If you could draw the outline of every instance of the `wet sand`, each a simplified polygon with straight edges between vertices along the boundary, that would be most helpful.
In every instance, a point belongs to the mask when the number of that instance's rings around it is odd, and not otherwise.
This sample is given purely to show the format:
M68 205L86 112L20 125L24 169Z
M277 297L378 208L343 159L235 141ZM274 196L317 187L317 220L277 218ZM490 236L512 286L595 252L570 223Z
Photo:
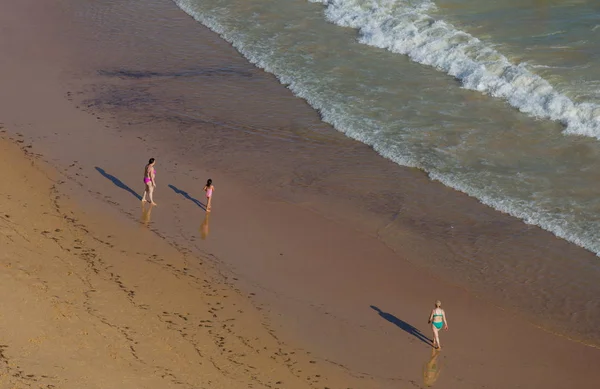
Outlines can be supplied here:
M88 213L89 224L118 240L115 250L152 256L162 250L154 246L168 245L170 257L188 270L201 262L208 268L197 269L195 275L211 273L225 277L244 294L235 305L255 303L257 311L247 333L265 342L275 336L279 346L312 353L301 363L280 352L287 384L281 387L396 387L404 385L423 385L422 368L433 357L424 339L431 336L426 320L432 301L441 297L449 315L452 329L441 338L445 347L438 359L444 368L436 385L442 388L540 386L561 388L592 383L600 378L593 368L599 360L598 350L545 332L526 322L525 315L499 309L475 297L444 270L454 264L424 267L433 253L443 257L449 245L443 234L456 234L441 222L461 210L456 239L475 240L472 246L454 243L461 250L469 247L475 257L489 242L509 235L522 248L525 241L544 243L531 245L543 255L551 252L570 253L582 264L597 259L571 245L491 211L465 196L454 195L455 208L443 206L450 191L429 182L422 173L397 167L374 155L367 147L326 132L327 141L346 142L365 162L376 158L380 174L400 181L409 190L395 195L393 184L379 194L358 192L357 198L341 198L337 203L329 199L346 187L342 177L361 177L370 181L372 170L337 165L325 180L310 180L323 173L290 170L296 158L281 159L283 132L274 139L215 120L183 120L180 114L170 117L162 111L146 111L159 102L168 101L177 109L176 100L162 99L172 89L156 90L158 81L82 73L73 50L56 41L56 29L50 22L33 33L6 19L1 25L18 35L3 34L0 47L9 54L0 64L3 74L12 74L0 99L0 117L11 137L21 132L23 143L57 168L67 184L61 189ZM172 289L156 294L172 300L155 304L152 312L193 312L206 291L185 289L186 277L174 278ZM140 172L150 153L158 159L157 207L148 215L139 209ZM124 258L103 271L105 279L131 277L127 283L150 291L171 275L158 272L150 278ZM381 199L402 204L398 224L382 229L381 219L368 213L379 208ZM288 146L309 162L315 150L334 150L315 142L301 143L302 139L316 136L303 134ZM201 189L208 175L215 180L215 211L206 221ZM128 313L134 305L126 298L131 287L122 296L103 303L103 308ZM134 340L152 350L153 338L141 327L142 319L121 324L143 334ZM1 6L16 21L36 16L23 4ZM247 374L224 362L223 375L247 384ZM214 373L199 370L185 374L189 386ZM41 9L46 20L60 20L61 12ZM203 358L210 341L203 337L196 344ZM198 312L196 326L189 326L186 337L196 335L202 319ZM264 374L263 387L274 367L253 365ZM54 373L67 386L81 378ZM20 315L30 314L19 303L11 302ZM160 385L155 374L143 386ZM226 304L225 292L210 302ZM521 290L513 287L511 294L527 293L529 284ZM21 328L13 323L7 331L15 334ZM74 336L64 348L70 350L78 339ZM26 362L42 366L49 363L39 359ZM71 369L74 362L67 360L58 365ZM204 361L190 358L189 368ZM112 387L98 378L97 387ZM13 177L17 184L29 172ZM472 219L465 218L463 210L471 210ZM49 333L65 331L59 324ZM260 357L244 351L250 361ZM386 236L395 237L392 250ZM239 74L256 72L249 66ZM278 169L265 169L276 161ZM137 124L144 114L149 120ZM88 369L103 369L101 363ZM148 298L134 304L148 304ZM265 173L258 176L252 167ZM29 244L21 242L25 253ZM437 203L434 211L426 206ZM124 380L120 384L137 386ZM44 320L31 318L33 324Z
M149 4L104 2L111 6L108 18L105 7L84 3L70 12L78 15L88 12L74 30L59 59L69 71L64 75L62 85L65 95L76 106L95 117L110 123L119 137L138 137L142 143L130 147L147 151L139 158L146 161L148 153L158 154L174 166L188 166L193 177L198 167L226 174L244 187L276 199L297 204L375 237L409 261L547 329L584 342L600 345L600 337L595 329L599 313L600 267L596 256L547 232L484 206L474 199L432 181L421 171L401 167L375 154L371 148L351 140L320 121L318 115L302 100L295 97L271 76L255 68L217 36L183 14L172 3L158 0ZM66 153L60 145L54 153L64 159L80 160L76 152ZM69 135L59 142L80 145L88 135L82 131L79 144ZM201 175L195 177L199 182L207 179ZM466 100L473 92L464 91Z

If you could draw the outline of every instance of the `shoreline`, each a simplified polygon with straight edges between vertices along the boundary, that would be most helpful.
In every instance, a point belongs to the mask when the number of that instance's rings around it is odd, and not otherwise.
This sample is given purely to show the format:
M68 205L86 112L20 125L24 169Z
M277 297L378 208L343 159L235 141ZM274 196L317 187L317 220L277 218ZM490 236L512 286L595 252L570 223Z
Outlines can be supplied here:
M141 48L133 57L119 51L111 62L93 59L83 80L67 87L82 94L73 101L93 116L108 118L120 133L142 139L152 152L159 152L170 161L187 167L192 173L196 165L224 175L264 196L299 205L377 238L401 256L429 273L467 289L500 307L510 310L549 330L589 344L599 345L600 339L595 330L596 296L600 294L600 268L596 255L548 232L484 205L474 198L433 181L423 171L400 166L378 155L368 146L353 140L321 122L316 112L277 81L274 76L255 68L218 36L170 4L153 12L168 15L174 33L162 35L159 47L165 47L182 57L172 62L156 62L155 54ZM181 69L194 69L195 74L214 74L227 69L226 76L180 77ZM147 29L149 16L141 16L135 31ZM193 49L204 44L211 50L208 58ZM311 123L310 130L298 126L295 121ZM255 119L262 116L269 117L266 121ZM286 123L288 113L293 119Z
M425 317L427 301L443 294L452 329L442 334L443 350L439 357L447 373L438 386L448 388L478 387L491 379L499 389L519 383L561 388L567 385L582 385L600 378L593 368L600 351L542 331L505 311L490 306L464 290L424 274L423 270L397 258L390 250L357 231L351 232L332 221L323 221L319 215L289 204L251 197L248 201L273 209L273 215L261 219L252 234L234 229L236 217L250 217L257 211L245 206L239 192L232 194L242 205L235 216L214 213L212 221L227 224L227 231L210 231L228 241L204 247L206 258L202 259L179 244L173 237L163 236L151 224L159 221L153 217L148 226L131 214L115 209L115 204L102 198L85 198L93 192L80 185L68 171L62 173L56 198L67 222L93 236L94 240L112 248L114 254L98 253L99 248L88 246L90 240L75 236L70 246L62 244L60 258L72 250L83 259L91 253L114 258L99 271L112 285L94 286L95 295L103 296L113 290L126 298L100 304L111 312L148 311L159 294L169 301L151 311L165 310L181 320L163 319L163 324L183 326L185 336L199 336L197 326L204 326L207 310L210 316L224 308L229 313L222 324L227 326L243 304L242 313L254 309L252 321L242 323L248 341L276 341L274 354L284 362L280 367L299 380L289 387L310 387L325 380L341 387L390 388L420 380L421 366L431 358L426 325L417 319ZM322 244L297 246L298 236L280 223L289 217L304 218L297 226L320 220L315 236L328 231L322 238L339 248L346 241L344 250L326 262L312 254L323 250ZM129 352L118 337L147 329L145 320L124 323L120 335L105 335L116 342L109 354ZM178 290L188 284L182 275L200 283L211 304L198 306L198 295ZM9 322L3 331L26 337L52 315L44 319L37 318L29 331ZM57 288L64 284L60 270L43 273L48 277L42 283ZM153 336L165 337L159 330L131 339L144 350ZM3 311L17 310L13 317L27 320L27 306L17 301ZM123 188L113 185L106 188L109 196L115 195L133 201ZM204 365L207 342L197 343L200 360L190 359L188 363ZM19 169L14 175L26 178L25 185L32 181L41 184L38 176ZM47 360L39 356L32 367L43 373L50 369ZM163 195L163 205L181 203L181 194ZM73 376L61 376L63 387L80 387ZM360 262L366 252L384 260L375 264ZM140 271L139 264L149 257L148 265L168 271ZM53 332L64 333L65 327L60 323L44 333L44 342ZM10 158L6 166L39 165ZM256 355L232 348L237 355L251 358L254 369ZM21 369L30 361L11 353L9 358L17 360ZM9 342L10 350L26 350L25 340L15 345ZM82 333L89 334L85 326L69 340L78 343ZM260 371L270 372L265 379L270 378L274 367L267 363ZM147 387L166 387L146 377ZM38 271L42 262L33 260L27 266ZM174 288L170 293L158 292L157 285ZM85 215L72 208L77 203L84 205ZM375 289L357 289L356 285L380 285ZM221 287L215 289L211 274L215 274ZM97 275L98 267L80 264ZM22 152L30 149L25 141L19 144ZM108 385L96 375L98 388ZM304 360L288 364L291 355ZM331 278L342 267L344 276ZM190 213L192 201L182 203ZM77 304L68 302L63 305L72 310ZM61 302L69 296L54 293ZM174 280L166 281L168 272L173 272ZM78 261L68 260L69 266L76 266ZM56 351L48 351L41 354L54 356ZM311 289L306 288L306 279L311 280ZM224 341L218 337L214 342L218 346ZM289 259L281 264L280 254ZM249 214L238 215L244 207ZM288 257L295 254L306 261ZM80 347L67 343L63 348ZM201 378L193 373L188 380ZM61 243L51 236L47 241ZM221 187L234 190L224 182ZM232 293L238 295L232 304ZM30 243L22 247L30 251ZM538 374L529 374L533 367ZM6 151L6 140L1 143ZM493 337L485 336L491 330Z
M159 205L148 224L152 230L193 257L199 253L213 254L211 261L218 267L235 270L246 290L252 289L278 335L337 360L344 360L353 372L369 370L373 386L377 386L376 380L389 384L414 380L420 370L420 358L427 359L428 350L413 336L406 335L399 323L410 323L427 335L427 326L420 324L429 303L444 294L454 329L441 339L447 339L449 353L443 357L455 370L444 384L447 388L460 387L460 380L466 379L474 387L496 377L498 387L518 382L558 387L566 383L584 384L598 378L590 368L598 357L597 351L538 331L513 314L485 304L470 293L445 281L429 269L411 263L410 256L424 255L417 250L393 252L367 231L379 223L373 219L365 219L366 226L332 220L315 211L330 206L327 202L305 201L299 205L281 198L279 192L265 194L230 172L218 168L220 160L199 170L194 159L169 158L178 152L176 148L169 152L159 152ZM110 174L138 194L139 163L149 152L143 142L155 142L165 149L171 144L164 132L154 131L141 140L137 138L139 129L128 128L124 134L115 126L111 112L94 115L76 109L69 93L66 100L57 99L63 88L56 74L62 74L61 64L48 70L49 64L25 64L17 57L14 64L17 92L16 102L3 97L4 111L0 117L11 117L8 127L12 133L23 132L26 139L34 141L32 150L43 154L77 185L84 189L77 197L77 201L89 207L106 209L107 204L134 219L140 219L137 199L106 179ZM201 199L199 186L209 173L218 183L215 210L210 221L210 234L206 240L197 239L204 219L202 213L183 193L194 199ZM491 329L498 337L480 345L469 344L472 335L485 338L480 325ZM404 242L428 242L429 235L415 236L417 230L397 229L406 235ZM528 377L525 366L532 366L532 359L536 370L546 377ZM495 366L510 367L516 374L513 382ZM32 68L39 79L25 83L26 76ZM561 347L564 357L551 352L552 345ZM565 371L559 374L553 370L559 360ZM388 315L381 316L370 306L375 306ZM129 84L115 80L116 85L127 88ZM490 357L487 350L492 349L498 354ZM252 159L243 154L237 161ZM356 151L369 149L356 144ZM479 368L472 370L464 368L474 364ZM30 96L32 88L37 91L36 96ZM108 173L104 179L98 169ZM307 280L311 280L311 288L307 290ZM492 359L483 365L477 361ZM382 350L376 344L386 344ZM153 242L145 237L143 243ZM311 198L303 194L297 198Z

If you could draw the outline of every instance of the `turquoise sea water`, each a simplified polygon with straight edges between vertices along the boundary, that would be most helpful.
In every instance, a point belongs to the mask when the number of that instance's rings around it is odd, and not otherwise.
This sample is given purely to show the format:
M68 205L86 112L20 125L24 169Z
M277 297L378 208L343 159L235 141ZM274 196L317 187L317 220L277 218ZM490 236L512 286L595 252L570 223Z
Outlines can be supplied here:
M422 168L432 178L475 197L485 204L543 228L596 253L600 253L600 67L600 3L592 0L505 0L494 2L467 0L222 0L173 0L181 9L219 34L254 64L272 73L285 85L319 111L323 119L348 136L370 145L380 154L401 165Z

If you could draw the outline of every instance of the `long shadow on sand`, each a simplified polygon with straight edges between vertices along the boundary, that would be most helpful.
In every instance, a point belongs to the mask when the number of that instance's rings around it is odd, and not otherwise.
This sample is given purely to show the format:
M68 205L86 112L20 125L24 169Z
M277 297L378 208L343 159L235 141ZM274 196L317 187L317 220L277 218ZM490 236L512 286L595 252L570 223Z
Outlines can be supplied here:
M199 200L192 197L186 192L184 191L179 189L173 185L169 184L168 187L172 189L175 193L182 195L182 196L196 204L199 207L204 210L206 210L206 208L204 204L200 201Z
M381 317L397 326L401 329L410 334L416 337L416 338L430 346L432 345L432 340L425 336L421 331L416 328L393 315L389 313L381 311L378 307L371 305L370 307L378 313Z
M141 201L142 197L137 193L125 184L120 180L114 176L108 173L103 169L98 167L94 168L103 176L109 180L115 185L120 188L130 193L134 196L139 200Z

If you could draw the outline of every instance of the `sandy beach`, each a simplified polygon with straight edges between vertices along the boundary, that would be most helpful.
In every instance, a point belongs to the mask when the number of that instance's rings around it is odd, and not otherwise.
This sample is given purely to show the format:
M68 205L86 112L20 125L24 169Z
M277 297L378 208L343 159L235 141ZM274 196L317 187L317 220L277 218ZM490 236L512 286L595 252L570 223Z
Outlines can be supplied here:
M47 168L26 152L28 147L2 140L0 147L2 165L9 166L0 195L2 199L1 234L2 287L5 298L1 303L2 318L0 326L2 337L0 388L176 388L308 387L304 375L312 382L333 385L339 372L329 373L327 367L316 366L307 353L282 344L263 322L258 310L218 269L169 245L145 228L138 228L131 222L121 225L118 215L108 207L88 212L74 205L61 189L68 185L61 175Z
M78 39L92 39L76 19L68 0L55 7L29 0L14 4L0 1L0 72L6 76L0 95L0 160L5 172L0 189L0 250L3 297L0 304L1 388L395 388L402 387L477 388L562 388L592 385L599 380L600 351L592 339L569 335L568 319L540 328L547 316L522 310L532 286L527 281L499 284L510 289L503 300L485 292L486 273L470 290L455 273L469 264L427 261L457 247L467 247L474 256L493 251L492 240L510 236L519 248L530 242L535 255L557 254L557 268L568 253L576 260L572 268L584 269L597 259L592 254L482 206L459 194L451 198L457 209L469 209L477 217L458 219L457 229L466 230L472 220L493 220L498 228L479 229L484 237L471 246L463 246L459 236L450 247L442 241L442 223L427 225L433 212L449 219L459 213L450 206L432 210L416 200L416 189L401 193L406 214L388 226L368 213L380 205L376 194L363 194L371 202L351 213L355 198L330 201L336 181L331 177L318 196L304 172L285 177L292 162L279 157L290 152L275 145L282 139L261 138L208 121L182 122L166 127L167 103L143 120L142 110L167 97L183 84L160 89L160 82L90 71L104 50L84 58L72 31L80 32ZM398 168L378 157L376 165L410 188L421 187L430 204L448 196L419 172ZM427 316L438 297L449 314L450 330L442 334L443 351L432 354ZM141 210L141 173L148 156L157 157L157 208ZM204 79L209 91L218 83L232 93L255 81L243 74L269 79L248 65L234 65L239 78ZM215 180L214 212L206 216L202 188L208 176ZM203 29L215 63L234 61L220 51L223 43ZM235 120L254 109L268 111L271 101L266 97L230 114ZM160 10L181 23L195 23L166 1ZM300 100L287 96L275 108L300 105ZM262 93L267 97L281 93L273 80ZM368 158L369 148L352 142L353 151ZM116 53L103 59L116 65L125 58ZM391 184L385 190L386 202L396 201ZM146 49L145 61L165 54ZM265 173L260 177L250 171L250 164ZM294 180L297 193L285 189ZM352 167L366 178L370 171ZM521 292L521 302L510 303ZM142 50L133 43L127 50Z

